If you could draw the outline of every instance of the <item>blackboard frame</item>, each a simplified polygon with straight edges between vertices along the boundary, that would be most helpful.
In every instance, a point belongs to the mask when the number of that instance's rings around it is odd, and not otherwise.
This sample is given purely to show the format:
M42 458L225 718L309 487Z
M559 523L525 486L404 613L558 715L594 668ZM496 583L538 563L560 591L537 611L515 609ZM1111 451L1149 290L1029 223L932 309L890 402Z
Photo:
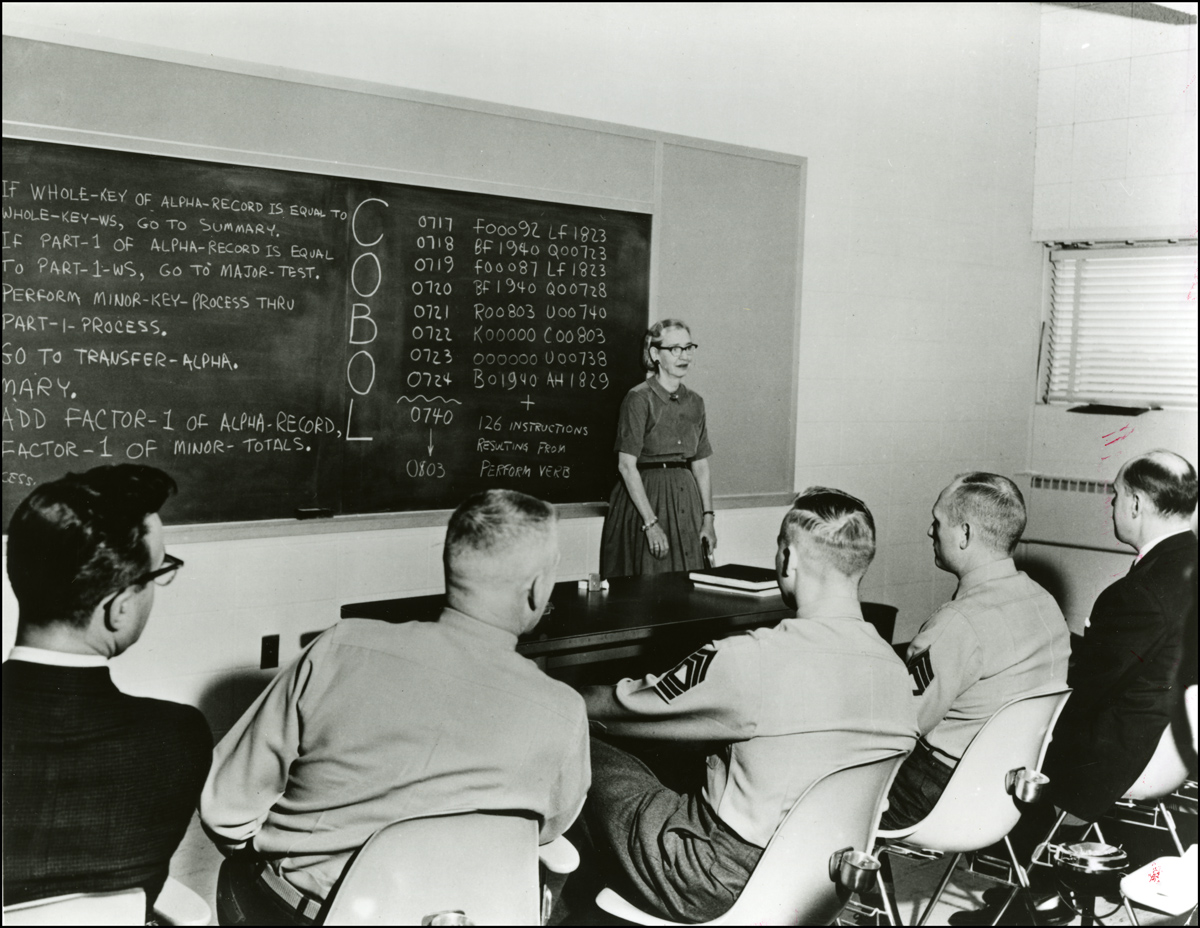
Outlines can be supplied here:
M18 25L4 39L4 135L19 138L488 193L649 213L658 229L670 232L674 214L704 215L703 191L687 192L687 179L670 192L672 165L681 154L699 165L700 173L731 167L753 186L758 172L769 175L775 206L757 244L772 245L769 333L754 316L722 317L720 311L696 305L672 283L662 286L665 236L654 235L651 245L650 303L652 316L684 315L711 346L741 335L776 348L766 365L780 374L757 393L771 398L762 411L729 386L694 376L695 387L707 397L717 453L753 452L741 462L715 458L718 508L782 505L793 494L801 269L807 159L793 155L359 81L82 36L64 37L50 30ZM444 523L445 510L342 517L321 523L284 520L175 527L175 540L203 540L411 527ZM410 146L393 160L381 131L360 151L335 151L341 133L313 134L296 115L314 110L345 117L356 129L397 122L416 128ZM673 270L702 284L711 251L699 257L681 224L666 261L676 265L681 254L698 266ZM471 161L455 154L454 141L474 133L508 154ZM139 108L123 107L103 90L124 82L138 87ZM726 425L711 412L723 405L749 409L744 421ZM604 506L568 503L558 508L565 517L600 515ZM759 311L755 281L744 288L746 311ZM726 256L730 268L740 263L737 247L753 248L755 243L738 242ZM228 112L249 113L249 118L226 119Z

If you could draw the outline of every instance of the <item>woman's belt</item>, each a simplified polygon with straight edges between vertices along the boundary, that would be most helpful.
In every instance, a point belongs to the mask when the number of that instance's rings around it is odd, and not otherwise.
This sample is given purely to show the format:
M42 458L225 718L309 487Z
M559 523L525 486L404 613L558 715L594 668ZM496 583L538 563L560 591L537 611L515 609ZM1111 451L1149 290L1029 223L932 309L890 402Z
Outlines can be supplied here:
M665 461L667 462L637 463L637 470L642 471L663 468L686 468L690 466L688 462L684 461Z

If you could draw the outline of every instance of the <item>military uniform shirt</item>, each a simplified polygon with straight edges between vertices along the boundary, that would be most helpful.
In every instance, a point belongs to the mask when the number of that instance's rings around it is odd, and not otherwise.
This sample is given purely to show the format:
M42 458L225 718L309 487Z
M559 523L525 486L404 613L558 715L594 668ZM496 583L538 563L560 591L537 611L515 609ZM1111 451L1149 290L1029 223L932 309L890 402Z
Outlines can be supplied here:
M902 662L871 626L862 621L859 604L850 599L812 609L808 618L784 620L775 627L716 641L693 653L672 671L589 692L588 714L615 735L728 743L709 757L704 798L723 822L746 841L764 848L780 821L802 793L822 775L839 767L872 759L891 749L912 749L916 736L916 713Z
M221 844L235 848L249 841L279 875L304 892L323 900L353 853L384 825L416 816L474 810L526 810L540 816L542 844L560 835L579 813L591 778L587 721L582 697L516 653L516 635L446 608L438 622L389 623L347 618L322 634L290 667L282 671L215 749L212 770L201 797L201 819Z
M922 627L908 648L907 661L913 693L917 698L921 732L939 760L953 767L984 722L1008 701L1021 696L1047 692L1065 686L1070 653L1069 628L1056 602L1043 588L1017 569L1011 557L978 567L962 577L955 598L940 607Z

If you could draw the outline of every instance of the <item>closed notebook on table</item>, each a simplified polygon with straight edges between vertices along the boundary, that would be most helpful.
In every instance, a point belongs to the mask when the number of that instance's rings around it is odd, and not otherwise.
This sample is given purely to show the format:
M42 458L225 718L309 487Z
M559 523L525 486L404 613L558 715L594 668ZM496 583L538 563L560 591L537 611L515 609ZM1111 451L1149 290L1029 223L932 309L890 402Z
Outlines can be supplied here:
M728 564L723 566L691 571L688 578L699 584L746 592L763 592L777 590L777 577L773 569L737 564Z

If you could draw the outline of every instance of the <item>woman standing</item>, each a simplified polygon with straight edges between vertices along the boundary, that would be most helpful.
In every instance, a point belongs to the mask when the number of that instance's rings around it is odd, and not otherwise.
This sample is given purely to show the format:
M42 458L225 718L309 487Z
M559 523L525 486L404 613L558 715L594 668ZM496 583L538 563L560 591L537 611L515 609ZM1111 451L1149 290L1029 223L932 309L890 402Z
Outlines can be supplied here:
M654 375L629 391L622 403L615 446L620 478L612 492L602 535L600 570L602 577L616 577L696 569L704 566L702 540L712 552L716 547L709 464L712 449L708 441L704 401L683 384L697 347L686 324L678 319L663 319L645 333L642 364Z

